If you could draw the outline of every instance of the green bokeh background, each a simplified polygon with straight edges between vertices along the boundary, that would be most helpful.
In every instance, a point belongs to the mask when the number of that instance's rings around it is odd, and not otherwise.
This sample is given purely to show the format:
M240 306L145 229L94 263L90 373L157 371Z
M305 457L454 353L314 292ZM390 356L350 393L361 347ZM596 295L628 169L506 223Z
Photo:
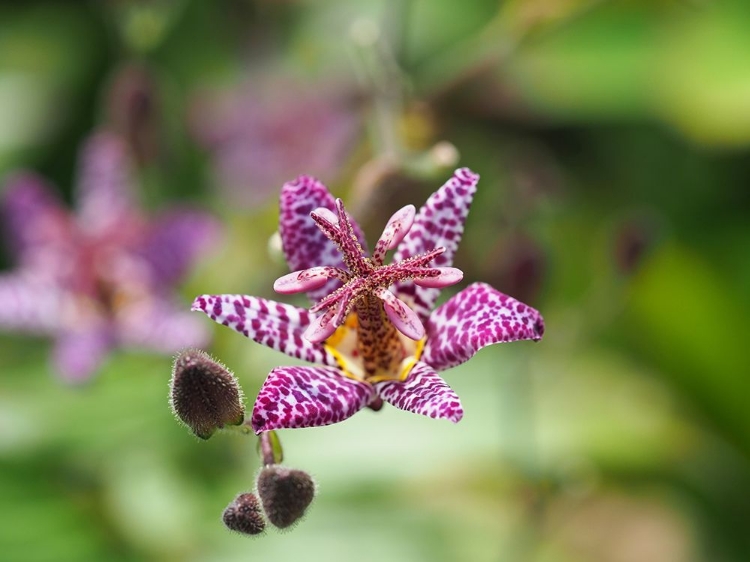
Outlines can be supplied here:
M139 168L144 203L153 210L179 200L201 205L224 220L225 244L199 266L181 290L187 307L195 294L239 292L272 298L272 280L287 270L267 249L278 218L275 203L243 211L228 203L211 182L210 158L187 134L186 116L192 94L204 88L229 87L258 71L327 86L330 79L354 85L365 130L329 185L336 194L359 205L370 241L401 201L419 205L450 173L429 159L432 145L448 140L482 179L457 260L468 281L485 280L540 309L548 327L543 342L493 346L444 376L464 402L465 419L456 426L385 408L331 427L280 432L288 465L309 471L317 480L319 495L298 527L252 539L230 534L220 523L221 510L237 493L252 489L258 466L254 438L226 433L200 442L174 421L166 401L171 358L118 351L87 386L68 388L56 378L48 363L49 342L12 334L0 334L0 561L35 561L426 560L433 561L742 561L750 559L750 362L747 349L750 280L750 6L746 2L546 0L449 2L432 0L374 1L113 0L101 2L7 2L0 5L0 172L31 166L53 180L69 200L78 147L89 131L107 122L106 93L115 70L130 61L146 65L154 77L161 156ZM238 375L250 403L270 368L290 361L216 325L211 351ZM389 166L361 191L362 170L380 166ZM309 138L311 152L327 138Z

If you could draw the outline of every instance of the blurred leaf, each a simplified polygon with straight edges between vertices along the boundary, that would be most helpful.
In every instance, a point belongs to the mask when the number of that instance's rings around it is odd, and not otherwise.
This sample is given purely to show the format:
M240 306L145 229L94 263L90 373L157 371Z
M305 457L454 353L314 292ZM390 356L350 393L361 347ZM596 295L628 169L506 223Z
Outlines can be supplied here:
M634 345L668 376L671 381L708 415L730 440L750 455L750 410L747 406L747 397L750 390L750 366L745 348L747 311L742 308L742 299L733 295L730 289L700 257L675 244L670 244L653 253L633 282L627 315L633 333L630 337Z
M747 2L718 2L706 6L706 10L696 11L674 21L662 39L659 51L654 59L654 77L657 111L690 138L705 144L724 146L740 146L750 143L750 33L748 27L750 8Z
M0 134L0 170L10 166L18 151L46 143L52 134L69 117L64 109L68 101L91 71L100 53L90 47L97 38L97 31L93 29L82 6L74 4L47 5L43 9L30 3L21 7L0 6L0 20L2 24L0 35L0 120L3 124Z
M589 120L642 116L647 108L647 87L654 40L655 23L647 10L632 6L615 6L609 3L547 33L528 40L508 62L507 71L509 77L521 91L526 99L540 111L559 118Z

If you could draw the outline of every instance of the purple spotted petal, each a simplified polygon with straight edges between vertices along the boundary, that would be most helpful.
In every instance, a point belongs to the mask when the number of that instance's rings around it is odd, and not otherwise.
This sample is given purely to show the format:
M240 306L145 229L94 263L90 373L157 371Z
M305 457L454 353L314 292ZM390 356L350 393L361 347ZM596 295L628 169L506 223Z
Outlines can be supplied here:
M147 298L120 307L117 312L117 329L119 342L124 346L152 350L160 353L169 354L191 347L202 348L210 342L210 331L199 316L192 314L181 304L157 298Z
M256 433L283 428L301 428L328 425L342 421L350 417L369 403L375 395L372 385L344 377L338 369L327 367L287 366L277 368L270 372L259 393L252 412L252 427Z
M506 295L483 283L475 283L453 297L433 312L426 325L427 341L422 360L431 365L439 372L460 364L468 360L480 349L491 344L521 340L540 340L544 331L544 322L538 311Z
M104 132L100 132L89 138L80 154L79 161L76 196L79 222L82 229L87 232L100 232L121 225L130 218L134 210L131 160L125 142L116 135Z
M5 189L0 206L0 224L8 242L8 248L21 266L33 260L35 250L57 244L61 241L69 238L70 221L60 199L52 188L40 177L33 173L21 172L9 178L5 184Z
M335 199L323 184L310 176L301 176L295 180L284 184L281 195L279 226L283 248L290 270L295 271L307 269L318 266L330 266L345 269L341 255L336 247L319 229L310 216L311 212L322 207L335 214L336 210ZM320 288L309 291L307 296L315 303L341 286L341 281L334 278ZM350 218L355 234L366 252L366 244L360 228L356 222Z
M387 381L375 383L376 390L383 399L400 409L434 418L446 419L456 423L463 417L463 410L459 398L441 377L427 364L420 361L414 367L405 381Z
M68 382L83 382L93 375L110 352L114 345L114 338L108 326L100 323L95 323L75 331L67 332L60 335L56 341L53 353L53 362L60 375Z
M56 286L39 280L32 276L19 273L0 276L0 328L6 330L14 330L34 334L42 334L53 333L60 328L62 320L62 307L64 298Z
M214 218L202 212L191 210L172 210L157 218L147 237L143 250L144 257L150 262L156 284L171 286L177 283L188 273L196 260L218 240L220 225Z
M219 324L227 326L259 343L293 357L318 364L336 366L335 357L320 344L314 344L305 339L303 335L314 316L304 309L260 298L242 295L204 295L196 298L192 306L193 311L202 311Z
M430 265L436 267L450 267L462 235L465 221L480 177L467 168L462 168L455 171L453 177L431 196L419 211L411 228L399 246L394 256L394 262L427 252L439 247L445 247L445 252L434 259ZM412 303L412 307L419 315L422 320L426 322L441 289L421 287L409 282L403 282L394 285L394 293L407 302Z

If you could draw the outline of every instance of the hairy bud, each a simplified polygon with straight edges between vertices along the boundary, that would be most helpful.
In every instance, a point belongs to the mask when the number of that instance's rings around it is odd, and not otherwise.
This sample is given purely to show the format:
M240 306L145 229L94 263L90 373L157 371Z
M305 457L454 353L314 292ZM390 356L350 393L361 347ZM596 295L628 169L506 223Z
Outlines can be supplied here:
M257 490L267 517L270 522L277 527L283 529L292 525L301 518L312 501L315 494L315 484L310 475L303 471L295 469L291 469L277 465L270 465L262 469L257 480Z
M251 493L244 493L237 496L225 509L222 516L223 523L229 529L236 532L248 535L258 535L264 531L266 523L262 513L259 501L255 494Z
M214 360L203 351L195 349L189 349L180 353L175 360L170 385L170 403L174 414L200 438L207 439L218 429L226 425L241 425L244 420L244 409L242 393L236 378L223 365Z

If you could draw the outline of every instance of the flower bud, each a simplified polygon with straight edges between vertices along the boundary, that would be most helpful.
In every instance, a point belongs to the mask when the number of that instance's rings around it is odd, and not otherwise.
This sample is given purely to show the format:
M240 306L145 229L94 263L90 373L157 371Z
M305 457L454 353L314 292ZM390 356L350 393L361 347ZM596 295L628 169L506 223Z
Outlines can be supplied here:
M223 523L229 530L248 535L258 535L264 531L266 523L261 510L260 504L256 495L252 493L244 493L237 496L225 509L222 516Z
M649 215L641 214L628 217L618 225L615 233L614 250L615 263L619 272L624 275L634 274L642 263L649 252L654 246L658 238L659 226L656 218Z
M173 413L199 437L206 440L217 430L226 424L237 425L244 423L244 409L242 393L236 378L221 364L214 360L203 351L195 349L189 349L180 353L175 360L170 385L170 401Z
M281 529L291 526L301 518L312 501L315 494L315 484L310 475L303 471L295 469L291 469L277 465L270 465L262 469L257 480L257 491L268 519L272 524Z

